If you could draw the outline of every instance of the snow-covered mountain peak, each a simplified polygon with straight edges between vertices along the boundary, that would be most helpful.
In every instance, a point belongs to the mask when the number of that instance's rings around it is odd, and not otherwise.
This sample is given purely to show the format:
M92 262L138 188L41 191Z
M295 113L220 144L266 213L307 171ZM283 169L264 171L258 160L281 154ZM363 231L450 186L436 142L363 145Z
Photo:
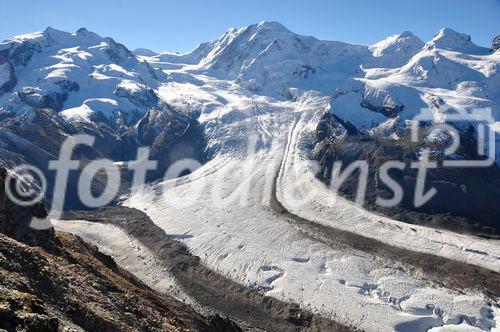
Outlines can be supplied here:
M47 55L54 52L57 54L65 50L72 49L81 51L86 50L98 49L102 51L110 57L116 58L111 61L119 61L118 57L127 58L135 58L135 56L123 45L108 37L103 37L84 28L80 28L74 33L57 30L51 27L48 27L42 31L13 37L0 42L0 56L10 60L16 66L21 65L26 66L34 55L43 53Z
M213 50L212 55L215 56L226 51L236 50L238 51L244 49L250 50L252 54L258 54L264 51L272 44L278 42L278 44L282 44L290 42L291 40L307 42L317 42L318 40L312 37L303 36L296 34L289 30L281 24L277 22L262 22L238 29L232 28L228 30L219 38L213 42ZM210 62L209 58L206 62Z
M262 22L238 29L229 29L219 38L205 45L206 55L202 57L197 66L188 68L190 70L201 71L225 79L235 80L251 90L262 91L264 88L280 92L292 82L301 82L307 80L316 80L315 75L322 68L328 67L332 69L342 63L350 68L339 69L342 76L347 72L354 74L359 65L359 59L370 55L367 46L352 45L339 42L321 41L313 37L296 34L277 22Z
M202 61L202 67L218 69L225 66L224 70L237 69L238 66L245 65L244 61L250 63L258 56L270 51L277 50L289 43L292 39L299 42L295 46L302 46L306 49L307 45L299 45L302 39L310 39L316 41L314 38L300 36L295 34L277 22L261 22L249 26L238 29L232 28L228 30L219 38L212 43L212 49ZM241 59L243 63L233 64L227 62L233 62L234 59L229 58L233 52L239 53L240 57L236 60Z
M460 33L452 29L448 28L443 28L436 33L431 41L427 44L429 48L435 48L449 50L454 51L469 52L480 49L480 47L473 43L470 35L464 33Z
M265 37L273 36L275 37L287 35L297 35L291 31L279 22L271 21L262 21L257 23L247 26L239 28L232 27L227 30L218 40L222 40L228 37L235 37L249 34L255 38L259 36L267 36Z
M404 31L399 35L399 38L415 38L420 39L414 35L411 31L406 31L408 30Z
M100 40L103 38L101 36L94 32L90 31L83 27L81 28L80 28L72 35L75 35L86 40L93 40L95 41Z
M291 31L283 25L281 23L273 21L263 21L256 24L248 26L249 27L245 28L250 30L255 31L256 34L269 34L277 36L282 35L296 35L295 33Z
M256 24L260 28L269 29L277 31L279 30L288 32L292 32L285 27L285 26L280 23L276 21L262 21Z
M424 45L424 42L410 31L405 31L400 34L391 36L369 47L373 55L373 56L377 58L374 65L382 67L398 67L408 62L408 60L420 51Z
M158 105L158 98L153 90L159 85L154 69L147 63L139 59L123 45L108 37L104 38L83 28L74 33L64 32L50 27L39 32L10 38L0 43L0 104L4 109L16 114L37 109L50 108L58 112L68 121L90 121L94 118L103 115L114 123L114 120L121 118L132 121L149 109Z
M64 39L67 38L72 35L71 33L63 31L53 28L49 26L50 27L46 27L42 32L42 33L46 38L50 38L54 40Z
M149 50L139 49L132 53L160 68L170 70L180 69L187 65L192 69L216 71L226 78L236 79L243 66L249 66L259 55L263 56L270 53L274 50L280 50L288 49L290 44L310 50L308 43L318 43L319 41L312 37L301 36L294 33L280 23L263 21L262 22L239 28L232 27L228 29L217 39L199 44L192 52L184 53L164 52L157 54Z
M15 65L27 65L34 53L40 53L45 49L52 48L56 49L86 46L94 44L98 44L107 40L100 36L83 28L74 33L67 32L58 30L51 27L47 27L42 31L12 37L0 42L0 56L7 58L12 57L12 60Z
M44 30L36 32L12 37L0 42L0 49L3 49L14 46L12 45L27 42L37 43L46 47L69 42L71 41L78 42L93 42L104 39L96 33L87 30L86 28L80 28L74 33L62 31L51 27L47 27Z

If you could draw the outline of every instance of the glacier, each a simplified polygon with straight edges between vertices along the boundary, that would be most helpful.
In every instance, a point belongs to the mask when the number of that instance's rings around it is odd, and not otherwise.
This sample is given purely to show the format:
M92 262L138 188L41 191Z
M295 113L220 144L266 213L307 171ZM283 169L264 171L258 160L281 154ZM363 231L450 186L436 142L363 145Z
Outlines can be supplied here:
M452 289L434 282L401 261L390 260L353 248L326 244L273 208L273 198L293 214L317 224L361 235L392 246L443 257L500 273L500 242L408 224L372 213L334 194L315 177L316 166L310 158L313 131L323 113L329 110L363 130L370 131L390 125L402 126L417 115L422 108L431 108L437 118L451 109L468 112L476 108L490 108L496 122L492 127L497 133L500 129L500 52L475 45L469 36L446 28L441 30L426 44L408 30L369 46L322 40L293 33L277 22L262 22L247 27L228 29L219 39L201 44L190 53L157 53L144 49L132 51L110 38L104 38L84 29L68 33L49 28L41 32L11 38L0 44L0 85L10 77L1 59L9 58L18 83L0 95L0 108L19 114L32 112L32 108L50 105L69 123L93 123L101 120L100 116L119 127L135 128L142 115L162 103L198 121L204 129L208 162L190 174L179 179L154 182L126 197L121 204L142 210L168 234L188 234L180 240L208 267L241 284L282 300L296 303L313 312L368 331L482 330L494 331L499 317L498 302L475 289ZM96 242L108 243L115 238L124 239L119 230L82 227L62 223L58 226ZM147 273L139 269L138 274L147 277ZM166 274L167 284L173 283Z

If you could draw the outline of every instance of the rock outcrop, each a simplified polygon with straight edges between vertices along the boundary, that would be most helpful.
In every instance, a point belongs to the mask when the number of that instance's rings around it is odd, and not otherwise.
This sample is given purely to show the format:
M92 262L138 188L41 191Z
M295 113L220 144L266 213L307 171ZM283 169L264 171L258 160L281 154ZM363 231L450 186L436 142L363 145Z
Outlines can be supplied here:
M496 37L495 37L492 43L492 50L494 51L498 51L496 50L500 49L500 35Z
M92 160L106 158L116 161L124 161L135 160L138 147L150 146L150 159L159 161L157 170L148 173L148 180L153 180L163 176L170 165L180 159L191 158L203 163L204 159L205 139L203 128L197 120L165 106L155 108L140 116L136 128L122 130L116 127L105 118L97 119L94 123L84 122L67 122L55 111L51 109L35 109L29 114L16 115L5 111L5 115L0 112L0 139L2 143L0 150L0 166L11 167L21 164L28 164L36 166L43 171L48 181L47 202L51 202L55 172L48 171L48 165L51 160L57 159L61 145L69 135L86 134L95 137L95 141L92 147L78 146L75 150L73 158L83 160ZM71 209L77 209L86 208L80 203L76 194L77 172L69 177L65 207ZM97 195L105 184L105 178L98 178L93 183L93 192ZM127 173L122 176L124 191L128 184Z
M195 120L185 116L185 115L174 110L167 106L162 108L150 110L138 123L137 129L135 134L140 143L151 148L150 154L150 158L158 161L158 170L154 177L162 176L167 168L176 161L184 159L193 159L203 163L204 157L203 152L205 148L205 139L202 126Z

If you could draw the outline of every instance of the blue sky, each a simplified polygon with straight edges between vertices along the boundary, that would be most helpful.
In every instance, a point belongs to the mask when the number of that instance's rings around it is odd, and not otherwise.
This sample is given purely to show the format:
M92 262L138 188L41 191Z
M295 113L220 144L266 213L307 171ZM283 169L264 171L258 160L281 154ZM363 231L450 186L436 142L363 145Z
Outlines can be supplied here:
M500 34L500 0L346 0L283 0L279 1L247 0L242 1L234 0L205 1L183 0L170 1L162 0L125 1L121 0L87 0L79 1L57 0L0 0L0 41L13 35L41 30L48 26L67 31L75 31L80 27L85 27L103 36L109 36L131 48L144 47L159 51L189 51L201 42L213 40L230 27L239 27L262 21L279 21L293 31L305 35L312 35L320 39L337 40L354 43L371 44L393 34L409 29L425 41L429 40L436 31L443 27L447 27L470 34L476 44L489 47L494 36Z

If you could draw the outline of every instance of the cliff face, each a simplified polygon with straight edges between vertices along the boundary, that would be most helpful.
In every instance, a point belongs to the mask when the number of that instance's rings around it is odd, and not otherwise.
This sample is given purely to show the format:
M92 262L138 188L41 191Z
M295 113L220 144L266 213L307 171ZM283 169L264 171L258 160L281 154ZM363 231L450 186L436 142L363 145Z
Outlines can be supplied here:
M99 252L97 248L86 243L76 236L52 230L37 231L30 228L29 223L33 215L43 218L47 215L42 204L26 207L15 206L5 195L3 183L6 173L4 169L0 173L0 196L2 204L0 214L0 330L15 331L59 331L63 330L78 331L215 331L238 331L239 327L232 322L218 316L204 317L186 305L172 298L153 291L129 273L117 266L112 258Z

